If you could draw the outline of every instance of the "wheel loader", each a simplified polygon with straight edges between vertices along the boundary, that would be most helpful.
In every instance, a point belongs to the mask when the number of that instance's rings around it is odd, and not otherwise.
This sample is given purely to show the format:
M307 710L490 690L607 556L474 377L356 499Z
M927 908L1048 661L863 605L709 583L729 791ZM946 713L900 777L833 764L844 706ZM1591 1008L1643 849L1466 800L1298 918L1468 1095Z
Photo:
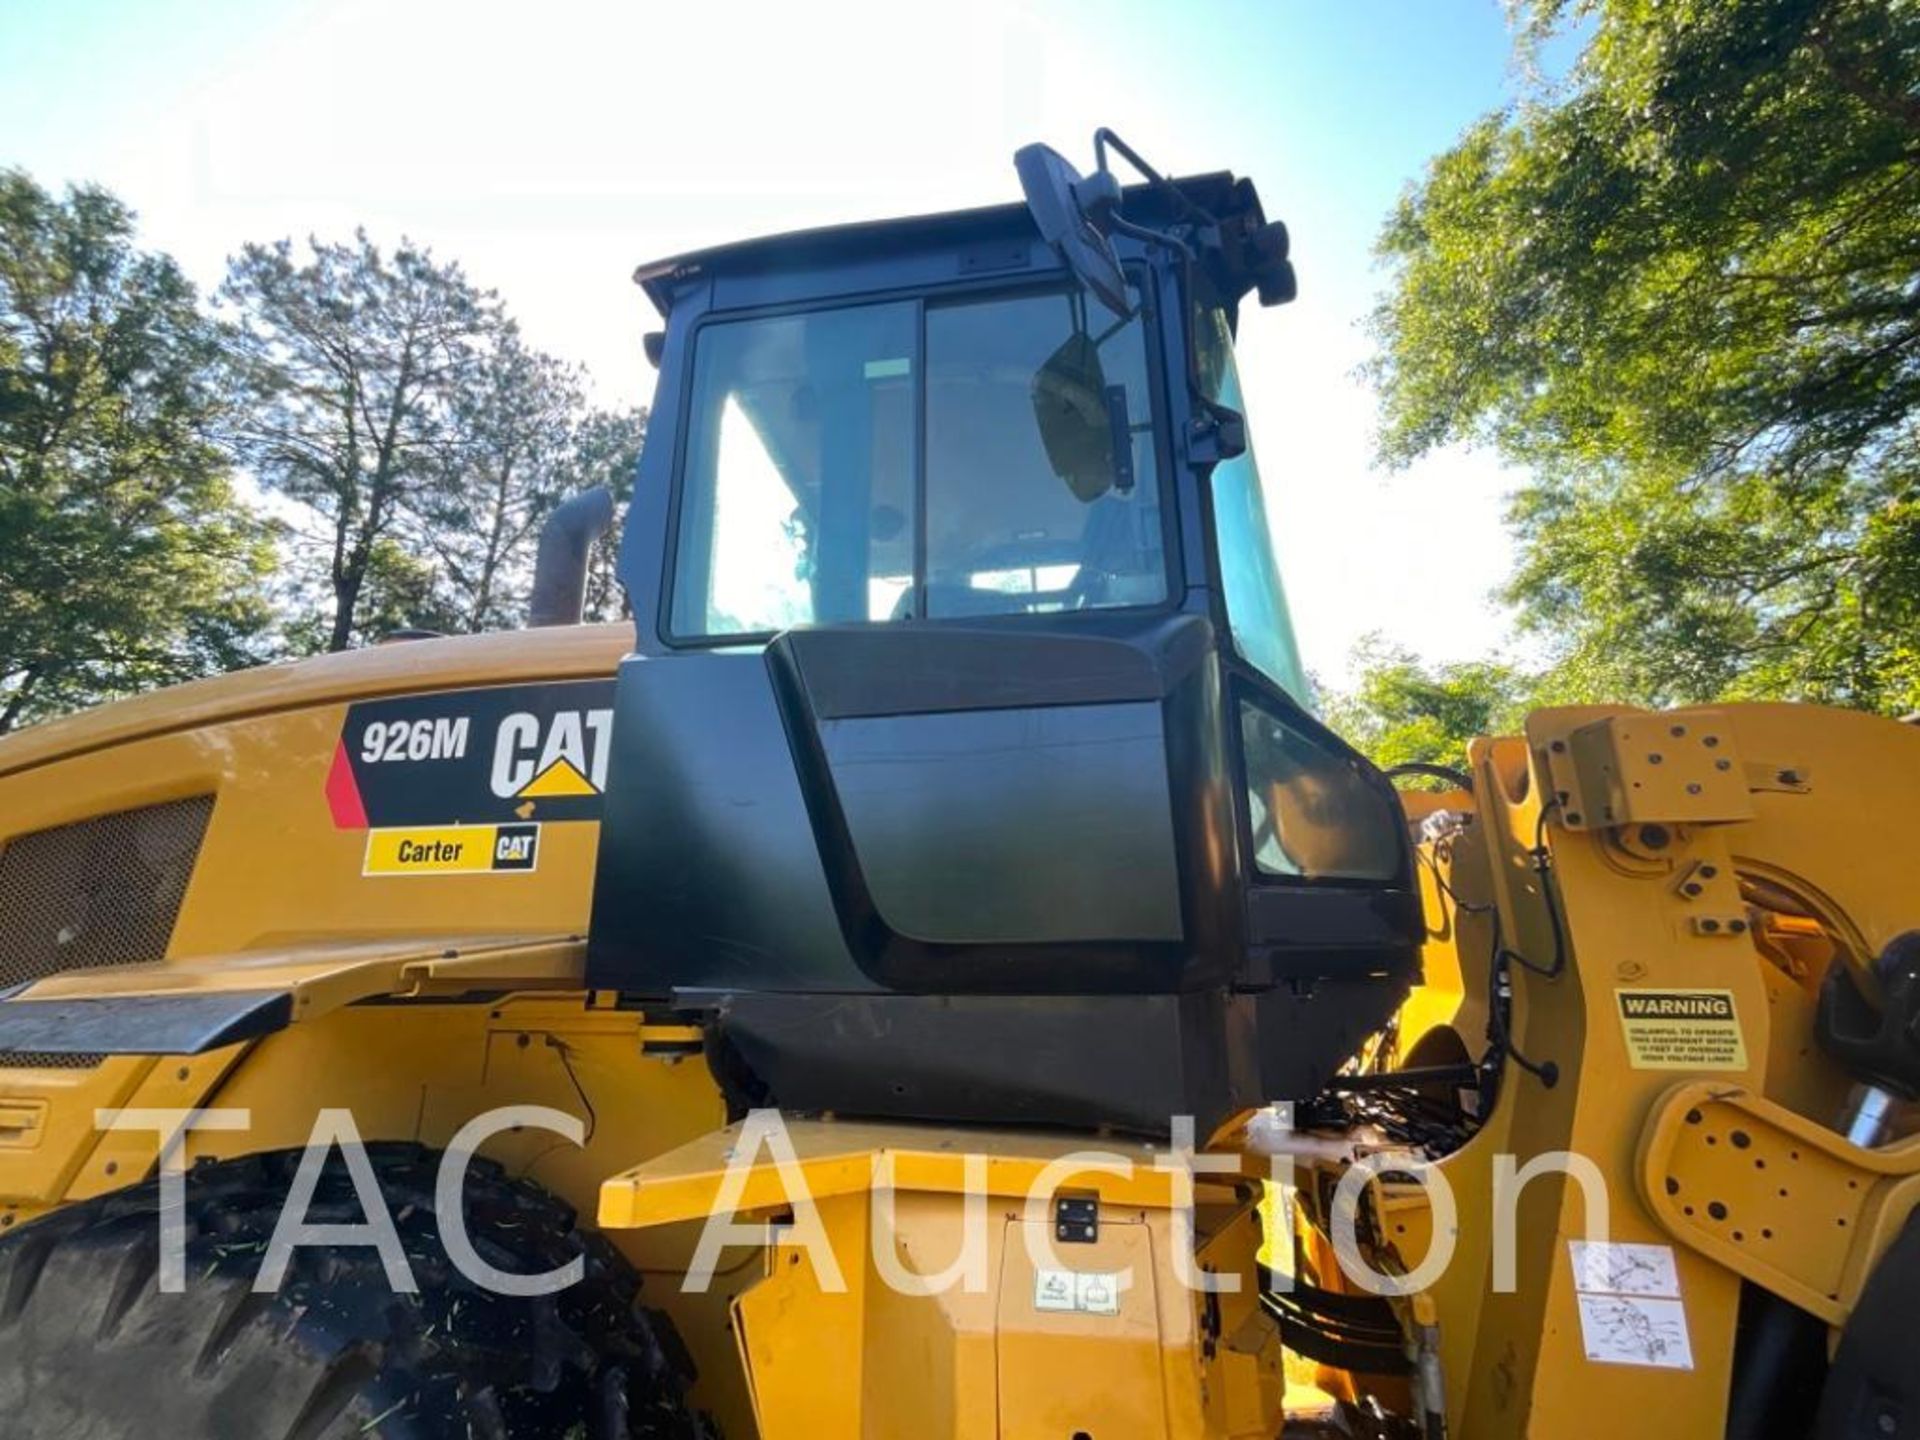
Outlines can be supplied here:
M747 240L641 267L658 386L618 562L633 623L578 624L587 541L609 521L604 493L562 506L543 538L526 631L394 643L183 685L0 739L0 1434L40 1440L643 1437L1181 1440L1289 1437L1920 1436L1920 1148L1907 1116L1920 1082L1920 730L1881 717L1789 705L1548 709L1421 780L1382 773L1317 719L1288 619L1233 353L1243 305L1294 296L1288 238L1245 178L1164 176L1106 130L1086 176L1044 145L1017 154L1022 204Z

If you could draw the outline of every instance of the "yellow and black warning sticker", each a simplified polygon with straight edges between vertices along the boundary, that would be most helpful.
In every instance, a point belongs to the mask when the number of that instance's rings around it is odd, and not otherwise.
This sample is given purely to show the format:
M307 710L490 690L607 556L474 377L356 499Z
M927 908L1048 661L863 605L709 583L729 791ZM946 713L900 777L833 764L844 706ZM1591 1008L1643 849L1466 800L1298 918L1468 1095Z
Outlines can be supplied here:
M1747 1052L1731 989L1675 989L1625 988L1614 991L1632 1068L1646 1070L1739 1070L1748 1067Z
M534 871L537 864L540 824L534 823L377 828L369 829L363 873L369 876L421 876Z
M614 682L610 679L491 687L392 697L350 706L325 785L335 825L343 829L397 830L420 827L599 820L611 749Z

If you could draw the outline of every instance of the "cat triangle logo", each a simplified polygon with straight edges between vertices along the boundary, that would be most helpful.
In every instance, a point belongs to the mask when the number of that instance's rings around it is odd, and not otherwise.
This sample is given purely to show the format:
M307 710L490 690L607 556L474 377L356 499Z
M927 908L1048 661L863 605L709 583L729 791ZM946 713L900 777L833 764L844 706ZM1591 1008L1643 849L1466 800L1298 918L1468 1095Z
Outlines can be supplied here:
M527 799L590 796L599 793L588 778L569 760L563 757L556 760L527 783L517 794Z
M503 716L496 731L490 780L493 795L504 800L590 800L599 798L605 784L610 747L608 743L613 713L611 707L586 710L560 710L546 716L526 710Z

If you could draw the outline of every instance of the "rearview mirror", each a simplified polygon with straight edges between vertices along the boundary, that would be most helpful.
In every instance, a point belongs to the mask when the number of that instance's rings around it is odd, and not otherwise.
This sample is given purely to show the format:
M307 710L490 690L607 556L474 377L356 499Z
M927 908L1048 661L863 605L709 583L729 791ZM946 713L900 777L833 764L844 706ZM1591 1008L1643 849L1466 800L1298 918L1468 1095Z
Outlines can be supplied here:
M1075 332L1047 359L1035 375L1030 390L1035 417L1050 466L1081 502L1092 503L1115 487L1115 437L1110 395L1096 344L1085 332Z
M1104 170L1086 180L1053 148L1036 143L1021 148L1015 154L1015 164L1027 205L1043 239L1058 252L1084 286L1112 312L1122 318L1131 315L1124 278L1110 241L1097 222L1097 217L1118 201L1118 185Z

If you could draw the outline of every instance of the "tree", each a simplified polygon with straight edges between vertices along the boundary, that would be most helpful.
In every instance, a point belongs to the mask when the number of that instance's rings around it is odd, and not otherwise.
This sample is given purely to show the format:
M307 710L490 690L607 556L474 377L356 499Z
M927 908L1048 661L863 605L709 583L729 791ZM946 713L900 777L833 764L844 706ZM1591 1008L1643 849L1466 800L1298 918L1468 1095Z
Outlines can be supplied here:
M523 621L533 541L550 511L568 494L576 418L583 404L578 371L526 346L512 323L502 325L480 355L470 382L458 388L451 401L443 483L427 488L416 505L423 550L438 557L459 628L474 631L512 627Z
M198 308L194 289L170 259L134 248L132 213L105 191L82 185L56 200L21 171L0 171L0 729L126 693L234 667L260 657L255 639L269 618L258 592L272 564L267 528L236 499L218 437L224 406L217 332Z
M1351 689L1323 691L1322 706L1328 725L1383 768L1406 763L1442 764L1462 769L1466 764L1466 745L1473 737L1515 733L1524 719L1534 681L1508 665L1487 661L1424 665L1409 652L1370 636L1357 647L1354 659L1356 678Z
M412 630L441 634L458 633L468 616L459 599L448 594L442 573L432 559L391 536L382 536L373 547L360 600L360 630L376 641Z
M1471 127L1404 198L1379 241L1394 278L1376 315L1385 456L1402 462L1449 441L1487 441L1537 475L1512 506L1522 558L1510 590L1525 623L1557 639L1564 663L1561 689L1664 704L1730 695L1800 697L1904 711L1920 700L1920 221L1920 6L1869 0L1522 0L1523 47L1575 29L1589 37L1571 73Z
M249 246L233 261L222 296L233 316L233 355L248 406L237 445L262 482L314 511L324 529L296 551L316 558L332 601L324 648L339 651L373 630L362 611L370 570L383 542L393 540L408 515L428 511L456 473L459 416L471 406L483 355L504 323L495 297L477 290L458 269L405 242L388 258L361 231L351 245L309 242L307 258L297 262L290 242Z
M646 437L648 414L646 406L617 411L595 410L586 415L575 430L572 443L569 491L574 493L604 484L612 491L616 505L615 521L608 533L597 540L590 553L584 612L585 620L607 622L631 616L631 606L616 576L617 553L626 510L631 500L639 458Z
M446 634L460 632L465 616L445 586L442 573L432 558L417 552L395 535L386 535L373 542L356 609L356 632L369 643L378 643L411 632ZM324 651L331 631L332 606L316 593L311 578L304 583L296 578L274 595L285 649L294 655L311 655Z

